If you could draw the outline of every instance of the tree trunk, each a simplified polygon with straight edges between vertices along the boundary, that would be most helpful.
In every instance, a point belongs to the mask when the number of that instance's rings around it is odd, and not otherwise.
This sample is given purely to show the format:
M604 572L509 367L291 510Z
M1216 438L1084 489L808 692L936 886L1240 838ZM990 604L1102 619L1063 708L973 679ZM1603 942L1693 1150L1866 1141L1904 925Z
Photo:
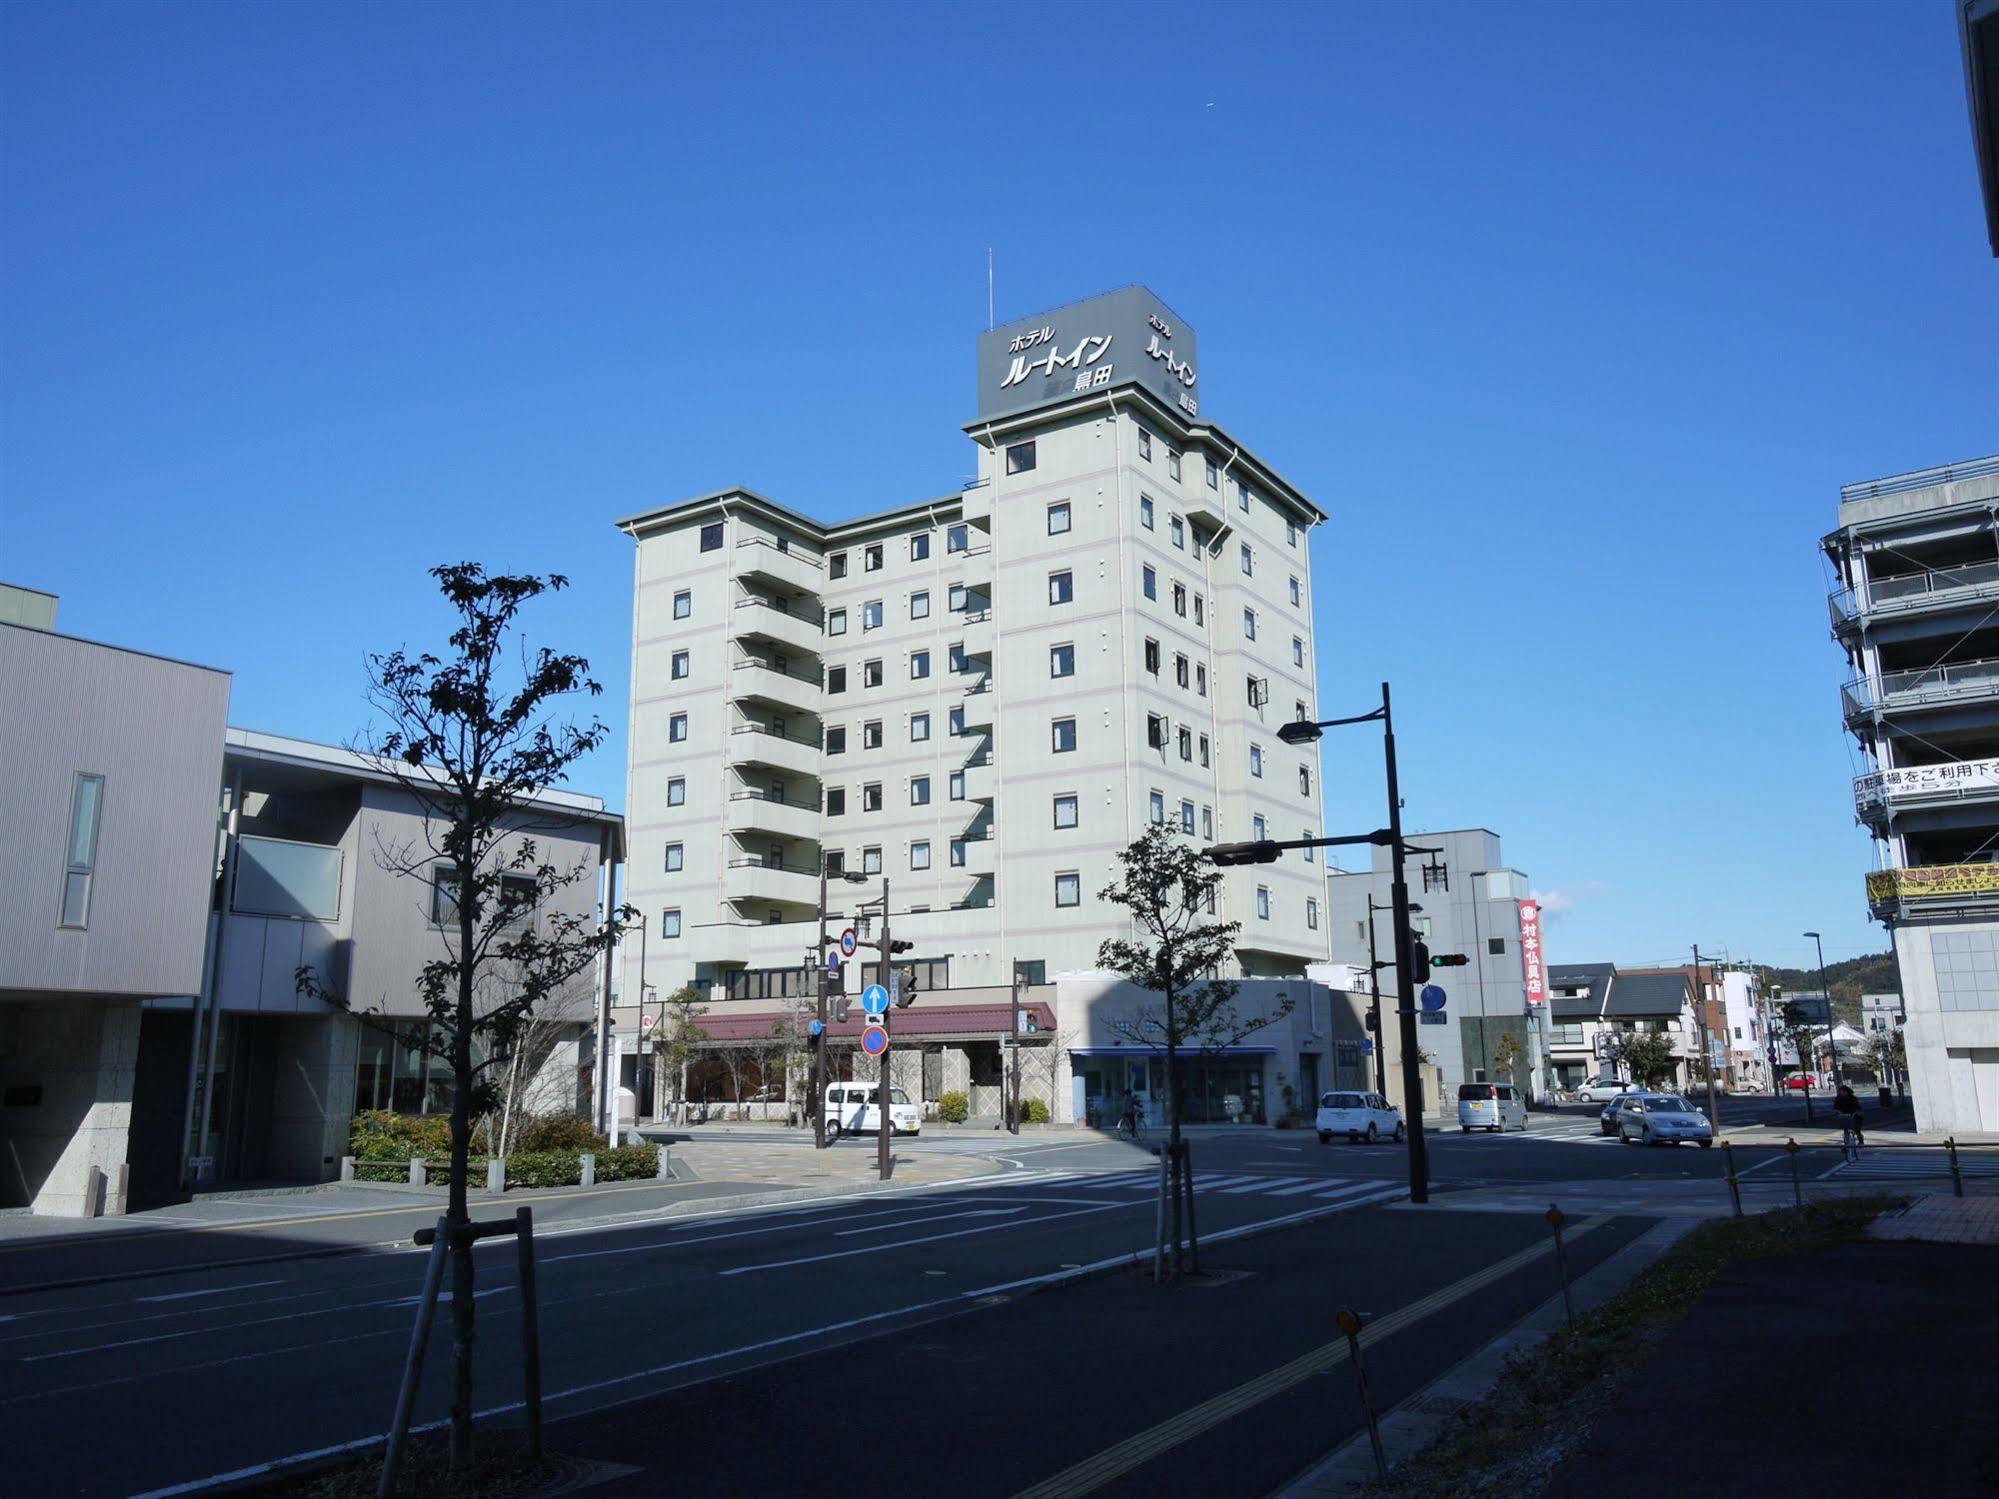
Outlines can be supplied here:
M453 1347L449 1451L450 1468L454 1474L466 1472L472 1460L472 1383L475 1297L472 1246L468 1236L467 1175L470 1137L469 1114L473 1083L471 1045L474 1020L473 974L471 969L472 935L470 870L460 879L460 963L456 1023L450 1045L454 1090L451 1112L451 1170L447 1215L451 1243Z
M1169 1162L1168 1179L1171 1196L1170 1238L1171 1246L1171 1277L1177 1280L1182 1272L1183 1209L1179 1173L1179 1156L1181 1128L1177 1096L1177 1047L1176 1018L1173 993L1169 988L1166 998L1165 1093L1168 1125L1167 1149Z

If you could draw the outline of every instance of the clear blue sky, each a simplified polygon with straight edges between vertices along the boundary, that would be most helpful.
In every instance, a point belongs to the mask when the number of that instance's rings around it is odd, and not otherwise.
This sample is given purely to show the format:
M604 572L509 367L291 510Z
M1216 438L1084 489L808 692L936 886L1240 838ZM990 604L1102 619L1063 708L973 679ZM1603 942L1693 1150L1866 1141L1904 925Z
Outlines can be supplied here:
M829 518L951 490L974 466L965 437L990 244L1002 319L1139 280L1199 330L1205 406L1332 513L1313 543L1324 707L1360 710L1394 680L1411 826L1488 825L1553 904L1551 959L1669 959L1693 942L1795 964L1818 926L1833 957L1883 945L1867 918L1816 538L1832 525L1839 484L1999 450L1999 268L1985 248L1949 6L1075 5L1008 6L5 6L0 16L0 577L60 592L67 630L233 668L236 723L336 741L361 727L364 652L437 635L422 568L448 558L570 574L576 587L536 622L544 637L597 663L617 737L578 780L622 805L630 554L611 517L732 482ZM1357 734L1328 753L1328 827L1358 831L1380 821L1378 741Z

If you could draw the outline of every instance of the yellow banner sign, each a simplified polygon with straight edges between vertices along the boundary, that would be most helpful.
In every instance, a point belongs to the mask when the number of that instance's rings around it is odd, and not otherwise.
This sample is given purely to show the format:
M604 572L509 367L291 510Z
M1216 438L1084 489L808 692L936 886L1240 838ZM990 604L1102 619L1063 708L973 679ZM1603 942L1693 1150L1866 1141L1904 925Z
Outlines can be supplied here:
M1871 872L1866 875L1866 889L1870 902L1878 904L1904 899L1999 894L1999 862L1909 868Z

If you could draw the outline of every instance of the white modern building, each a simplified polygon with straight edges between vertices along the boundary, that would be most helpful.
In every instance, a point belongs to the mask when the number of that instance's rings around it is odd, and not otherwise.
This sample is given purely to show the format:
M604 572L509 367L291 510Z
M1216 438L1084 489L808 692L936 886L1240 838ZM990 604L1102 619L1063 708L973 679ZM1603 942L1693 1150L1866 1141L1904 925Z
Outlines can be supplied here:
M823 870L831 873L835 917L883 896L936 1007L954 993L1000 993L990 1024L946 1038L950 1070L985 1077L997 1064L1010 987L1095 968L1099 944L1129 925L1097 897L1124 846L1158 823L1200 842L1315 836L1322 830L1317 748L1283 745L1276 730L1314 711L1313 595L1306 540L1324 512L1202 411L1192 330L1150 293L1134 287L1003 326L979 337L976 417L965 425L978 474L959 490L830 524L743 488L643 510L618 522L635 544L630 764L631 896L646 930L625 946L624 993L639 1011L687 983L756 1018L811 990ZM1298 976L1328 953L1321 863L1297 852L1275 865L1229 870L1216 914L1241 922L1240 967L1251 976Z
M1732 969L1721 972L1722 1006L1727 1032L1728 1079L1731 1087L1738 1090L1767 1089L1773 1085L1774 1075L1765 1001L1760 976L1753 971Z
M1999 619L1999 455L1842 488L1837 527L1820 545L1838 578L1830 600L1832 633L1846 654L1850 675L1841 692L1844 719L1865 761L1853 787L1855 816L1874 838L1875 868L1865 879L1869 908L1892 935L1907 1012L1906 1047L1917 1125L1926 1131L1999 1132Z

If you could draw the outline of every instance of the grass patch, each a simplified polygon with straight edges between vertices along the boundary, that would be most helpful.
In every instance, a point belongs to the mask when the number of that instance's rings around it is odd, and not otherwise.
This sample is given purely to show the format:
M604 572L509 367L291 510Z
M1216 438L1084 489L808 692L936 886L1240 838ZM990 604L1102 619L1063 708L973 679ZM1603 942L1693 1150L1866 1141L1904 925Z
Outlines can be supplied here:
M455 1482L449 1471L447 1438L442 1431L411 1438L398 1478L397 1495L427 1499L528 1499L575 1475L579 1466L572 1460L547 1454L538 1465L529 1461L522 1432L481 1430L475 1435L474 1462ZM380 1449L332 1466L270 1480L267 1484L240 1491L264 1499L374 1499L381 1474Z
M1622 1387L1656 1350L1679 1319L1730 1265L1836 1244L1860 1236L1868 1222L1899 1200L1874 1197L1835 1199L1753 1217L1720 1219L1703 1224L1615 1296L1579 1320L1576 1334L1564 1328L1527 1353L1514 1355L1490 1394L1453 1415L1429 1447L1392 1469L1387 1484L1372 1484L1366 1492L1409 1499L1450 1499L1483 1494L1533 1495L1541 1492L1554 1470L1577 1445L1597 1412L1616 1400Z

